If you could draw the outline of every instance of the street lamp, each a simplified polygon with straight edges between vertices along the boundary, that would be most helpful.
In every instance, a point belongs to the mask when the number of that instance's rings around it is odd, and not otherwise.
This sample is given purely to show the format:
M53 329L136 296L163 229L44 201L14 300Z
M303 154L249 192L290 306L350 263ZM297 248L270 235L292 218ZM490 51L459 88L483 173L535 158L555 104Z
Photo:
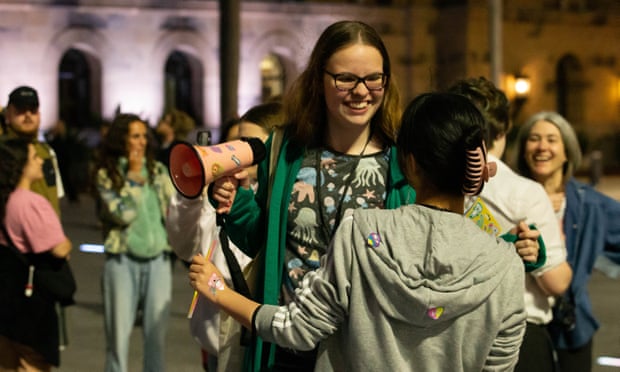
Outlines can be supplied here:
M516 75L514 83L515 99L527 100L531 89L531 85L529 77L522 75Z
M523 106L528 99L530 94L531 86L531 82L529 77L521 74L512 75L510 80L513 99L512 106L512 114L511 114L513 122L518 116Z

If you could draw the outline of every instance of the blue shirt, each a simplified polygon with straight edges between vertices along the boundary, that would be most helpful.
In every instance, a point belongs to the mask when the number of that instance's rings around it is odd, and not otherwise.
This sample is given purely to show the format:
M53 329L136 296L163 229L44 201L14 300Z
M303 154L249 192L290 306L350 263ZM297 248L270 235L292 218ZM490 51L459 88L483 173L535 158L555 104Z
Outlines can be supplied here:
M566 207L563 224L563 229L566 239L567 259L573 271L573 277L569 288L564 296L573 300L575 307L575 327L571 330L566 329L554 323L550 325L549 330L555 346L560 349L571 349L581 347L591 340L599 325L593 314L592 306L588 291L588 285L596 259L601 253L606 252L620 251L620 202L608 197L585 184L572 179L566 184ZM560 316L554 312L554 317Z

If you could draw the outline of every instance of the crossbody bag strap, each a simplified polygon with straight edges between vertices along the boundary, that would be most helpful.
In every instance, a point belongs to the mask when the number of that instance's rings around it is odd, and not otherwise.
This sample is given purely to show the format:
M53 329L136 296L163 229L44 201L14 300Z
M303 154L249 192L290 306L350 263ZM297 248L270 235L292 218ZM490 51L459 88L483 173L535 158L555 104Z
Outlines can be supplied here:
M236 291L245 297L251 299L253 298L246 280L236 258L230 248L227 234L223 226L225 222L225 216L221 214L217 214L216 219L216 224L220 226L219 237L220 242L231 276L232 281ZM270 152L269 165L268 192L267 205L269 205L271 197L271 191L275 175L275 170L283 138L284 129L276 128L273 132ZM257 337L255 329L252 329L250 335L245 328L242 328L241 337L241 345L246 346L250 345Z
M252 295L249 288L237 259L230 248L228 236L224 227L223 226L225 222L225 216L222 214L217 214L216 219L216 224L220 227L219 234L220 245L226 261L234 288L238 293L249 299L252 299ZM247 334L246 329L242 328L240 344L246 346L250 344L252 336Z
M223 226L225 223L225 216L222 214L217 214L216 219L216 223L220 228L218 237L230 272L232 281L236 291L248 298L252 298L252 296L240 266L229 245L229 240L226 232ZM271 194L271 190L278 156L282 141L283 133L283 129L276 128L273 133L269 165L269 174L268 205Z
M247 298L252 298L251 293L243 275L243 272L234 254L230 248L228 236L223 226L225 219L224 214L217 214L216 219L216 223L220 228L218 237L231 275L231 279L233 283L235 290Z

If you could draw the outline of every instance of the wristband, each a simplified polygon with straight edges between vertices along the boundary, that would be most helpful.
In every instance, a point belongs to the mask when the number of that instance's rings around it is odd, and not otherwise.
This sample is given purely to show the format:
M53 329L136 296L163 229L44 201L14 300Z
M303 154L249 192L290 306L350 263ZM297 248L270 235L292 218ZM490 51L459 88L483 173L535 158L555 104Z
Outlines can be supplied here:
M543 266L546 262L546 248L541 234L537 240L539 244L538 258L536 262L524 262L525 270L526 272L530 272L535 270ZM518 239L518 235L507 233L500 236L504 240L511 243L515 243ZM537 230L535 225L532 224L528 227L533 230Z

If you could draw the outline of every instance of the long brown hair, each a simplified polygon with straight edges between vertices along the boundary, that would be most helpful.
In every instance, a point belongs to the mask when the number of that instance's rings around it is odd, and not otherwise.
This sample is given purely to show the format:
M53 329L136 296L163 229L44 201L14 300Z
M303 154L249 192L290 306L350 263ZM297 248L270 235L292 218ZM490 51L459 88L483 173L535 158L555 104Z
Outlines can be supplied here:
M371 126L374 134L379 137L384 144L389 145L394 144L399 124L401 112L400 94L392 76L390 60L387 50L380 36L374 28L362 22L356 21L341 21L333 24L324 30L315 45L306 68L296 80L284 98L285 122L288 126L291 137L291 141L301 146L318 145L322 143L327 123L327 108L324 95L323 78L324 70L328 60L336 52L348 46L358 43L375 47L380 53L383 60L383 72L387 77L384 96L381 106L371 120Z
M6 212L6 206L10 195L16 188L23 174L24 169L28 161L29 152L28 147L30 143L28 140L21 138L13 138L0 140L0 166L0 196L0 224L4 223L4 219Z
M155 166L154 153L154 143L152 133L145 121L135 114L119 114L113 121L105 137L96 169L105 169L112 182L114 190L120 191L125 181L124 175L119 172L118 165L120 157L128 158L127 147L127 143L129 131L129 125L133 122L138 121L146 125L148 138L146 153L146 164L148 172L148 182L152 184L154 177L154 170Z

